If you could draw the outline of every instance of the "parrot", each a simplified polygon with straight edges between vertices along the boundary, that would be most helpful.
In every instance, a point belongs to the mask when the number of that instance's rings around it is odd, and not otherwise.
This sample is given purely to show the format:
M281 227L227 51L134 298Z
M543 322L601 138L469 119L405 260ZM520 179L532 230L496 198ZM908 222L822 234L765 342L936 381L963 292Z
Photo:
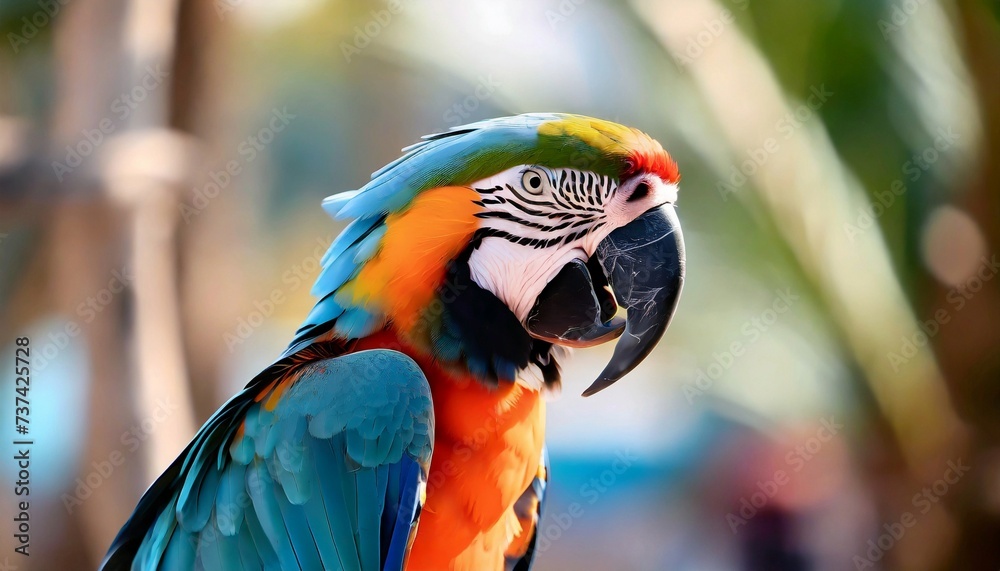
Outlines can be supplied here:
M149 487L111 545L101 565L103 570L293 570L526 571L534 563L549 474L545 437L545 401L562 387L561 366L572 350L615 341L610 361L582 394L587 397L605 389L633 370L656 347L676 312L687 263L676 207L680 174L675 160L656 140L638 129L591 117L558 113L530 113L480 121L421 138L357 190L337 193L323 200L322 209L346 225L323 256L312 293L318 299L285 351L210 417L172 464Z

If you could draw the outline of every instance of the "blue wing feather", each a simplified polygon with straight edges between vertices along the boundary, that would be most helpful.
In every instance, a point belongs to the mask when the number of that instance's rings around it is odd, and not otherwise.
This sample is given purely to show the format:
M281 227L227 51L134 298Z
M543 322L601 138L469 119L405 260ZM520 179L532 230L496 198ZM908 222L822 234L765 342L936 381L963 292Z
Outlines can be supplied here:
M334 326L334 330L343 338L354 339L364 337L372 333L380 326L384 323L384 318L375 315L363 308L359 307L352 307L344 312L337 320Z
M402 569L409 546L414 534L422 505L419 488L422 482L422 467L411 458L404 455L402 460L396 467L398 476L394 479L392 488L399 494L395 503L389 503L390 507L395 507L396 518L394 525L390 520L386 520L392 527L389 538L383 569Z
M256 547L250 534L248 533L242 533L236 536L239 556L238 561L241 569L252 569L259 570L263 569L263 563L260 556L258 555Z
M345 446L343 433L339 433L328 442L327 448L335 448L338 454L316 454L319 459L315 466L317 476L329 474L338 474L337 478L325 477L321 478L322 497L325 503L334 542L344 570L359 570L361 566L353 536L355 525L352 521L353 507L349 510L345 497L346 469L342 460Z
M246 525L247 533L240 535L250 537L257 555L266 570L276 569L275 570L281 569L281 564L275 551L258 518L255 510L249 509L245 513Z
M235 569L341 569L354 571L401 570L419 513L420 489L426 478L433 439L433 412L429 387L417 365L402 353L386 350L372 350L306 363L270 411L255 394L260 387L229 403L209 421L186 452L167 472L172 481L155 483L150 492L156 496L144 499L112 548L103 568L142 571L171 568L228 571ZM229 450L225 462L218 466L216 446ZM241 432L231 428L245 419ZM231 435L231 443L219 435Z

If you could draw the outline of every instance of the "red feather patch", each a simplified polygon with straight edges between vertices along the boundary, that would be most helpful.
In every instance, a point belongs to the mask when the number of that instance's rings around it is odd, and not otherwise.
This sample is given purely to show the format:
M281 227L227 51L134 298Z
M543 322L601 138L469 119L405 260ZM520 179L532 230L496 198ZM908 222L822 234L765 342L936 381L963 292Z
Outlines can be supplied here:
M678 167L674 160L662 147L658 142L643 135L640 139L645 139L640 146L632 152L627 160L627 165L622 179L641 172L648 172L658 175L665 183L676 184L680 179Z

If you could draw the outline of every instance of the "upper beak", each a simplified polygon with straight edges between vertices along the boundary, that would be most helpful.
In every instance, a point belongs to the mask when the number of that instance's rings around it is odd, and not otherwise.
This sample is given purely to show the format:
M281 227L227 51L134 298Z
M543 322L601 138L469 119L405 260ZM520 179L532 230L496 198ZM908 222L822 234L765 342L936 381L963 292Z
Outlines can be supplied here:
M527 329L535 337L564 345L584 347L607 341L621 335L610 362L583 395L590 396L614 383L641 363L661 338L673 315L682 289L685 267L684 242L674 206L666 204L648 211L625 226L615 230L599 244L595 255L604 275L596 275L593 265L577 261L566 266L547 286L539 297L526 322ZM623 325L619 319L610 317L614 312L614 302L603 288L603 284L609 284L618 302L626 308L627 319Z
M597 255L618 300L627 310L626 330L617 343L611 360L599 376L582 395L589 396L607 388L633 369L651 352L666 330L675 311L682 288L685 270L685 252L682 232L673 206L668 204L650 210L625 226L615 230L598 246Z

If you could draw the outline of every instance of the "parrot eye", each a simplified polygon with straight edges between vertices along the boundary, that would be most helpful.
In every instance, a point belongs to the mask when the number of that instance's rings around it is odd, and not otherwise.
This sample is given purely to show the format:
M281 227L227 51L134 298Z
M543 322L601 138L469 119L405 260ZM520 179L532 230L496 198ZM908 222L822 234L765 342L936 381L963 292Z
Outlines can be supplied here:
M521 184L524 189L528 192L535 195L540 195L544 191L548 184L548 178L546 174L536 169L527 169L522 175Z

